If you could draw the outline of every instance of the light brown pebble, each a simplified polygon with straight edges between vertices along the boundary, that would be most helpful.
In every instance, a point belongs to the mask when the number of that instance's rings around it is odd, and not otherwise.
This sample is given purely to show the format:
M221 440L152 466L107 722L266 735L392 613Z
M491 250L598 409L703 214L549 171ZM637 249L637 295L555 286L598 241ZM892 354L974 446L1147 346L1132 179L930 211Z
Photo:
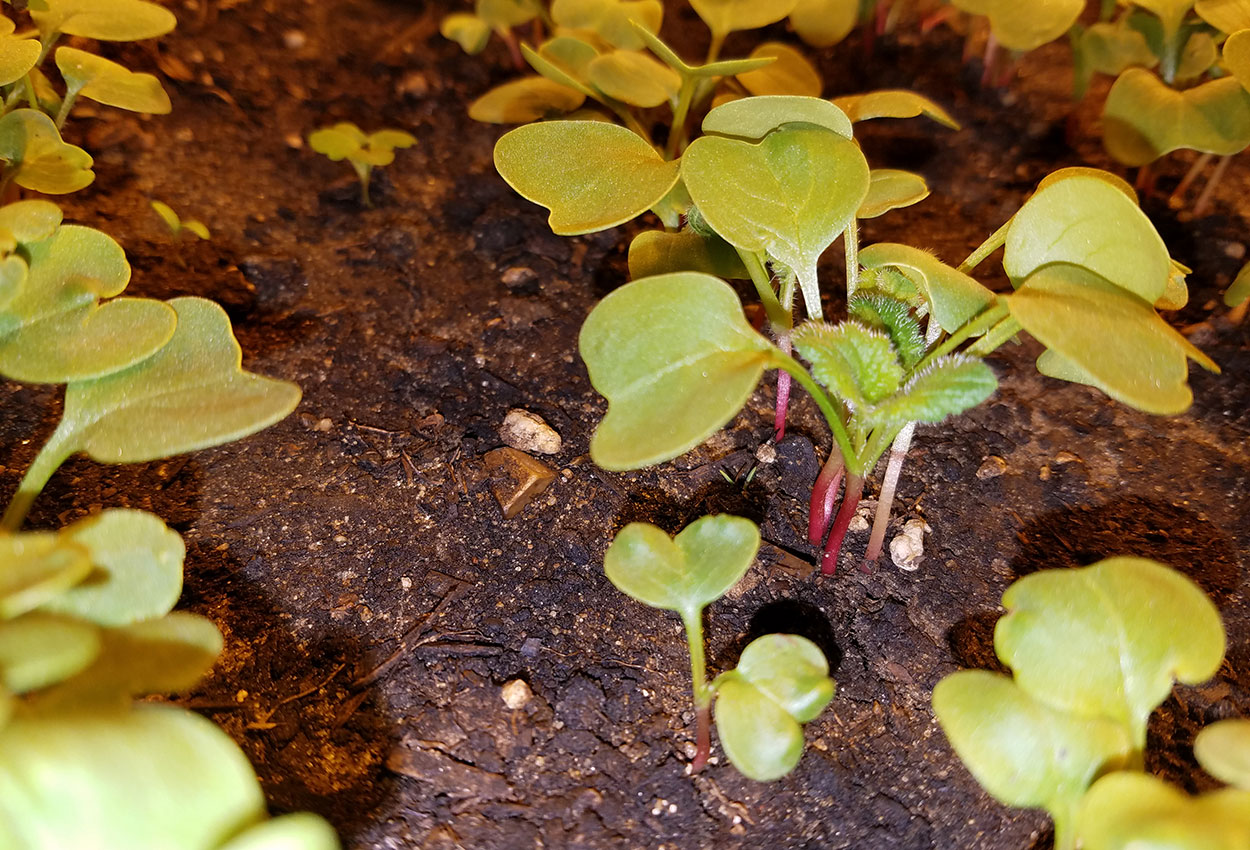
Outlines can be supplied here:
M538 415L522 409L514 408L507 413L499 431L500 438L505 444L521 451L543 454L555 454L561 452L562 440L559 434Z
M532 692L528 684L523 679L514 679L504 684L501 689L501 696L504 703L509 709L516 710L523 708L532 699Z
M976 472L976 478L983 480L998 477L1004 474L1008 467L1006 461L1002 458L998 456L989 456L982 463Z

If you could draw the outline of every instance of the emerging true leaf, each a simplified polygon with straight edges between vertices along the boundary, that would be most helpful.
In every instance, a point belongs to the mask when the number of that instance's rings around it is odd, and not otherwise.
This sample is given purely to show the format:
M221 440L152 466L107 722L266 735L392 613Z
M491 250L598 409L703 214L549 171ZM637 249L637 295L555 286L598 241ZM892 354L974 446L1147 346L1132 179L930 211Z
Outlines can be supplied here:
M1109 154L1128 166L1144 165L1174 150L1183 148L1220 155L1233 155L1250 146L1250 93L1233 77L1213 79L1182 92L1169 87L1151 71L1133 67L1119 76L1108 94L1103 113L1104 141Z
M1115 557L1082 569L1050 570L1030 574L1009 587L1002 600L1009 613L1000 620L994 633L998 657L1014 671L1017 684L1032 696L1059 709L1086 716L1106 716L1126 728L1136 749L1144 747L1147 717L1172 691L1174 679L1193 684L1212 677L1224 657L1225 637L1219 614L1207 596L1190 579L1156 562L1134 557Z
M991 369L981 360L955 354L937 358L909 379L907 383L899 392L864 411L864 420L875 424L902 425L908 422L936 423L978 405L987 399L997 387L997 381Z
M648 277L617 289L598 304L584 323L578 344L593 386L608 399L610 409L591 440L591 456L598 465L612 471L638 468L674 458L710 437L739 411L774 358L775 348L746 322L737 294L724 282L704 274L689 272Z
M673 537L651 524L634 522L626 526L615 538L605 554L605 571L612 584L630 597L653 607L678 612L685 619L697 617L702 609L723 595L737 583L751 566L760 544L758 528L749 520L729 515L702 516Z
M905 370L911 370L925 353L925 341L919 323L912 315L908 304L880 293L859 291L848 302L848 315L873 328L884 330L888 335Z
M835 325L819 322L805 322L793 335L794 348L812 364L812 374L838 398L861 410L897 392L905 375L889 336L885 332L869 329L851 320Z
M832 103L819 98L778 95L737 99L716 107L709 112L702 123L703 134L726 136L751 141L760 140L776 129L787 123L804 123L826 128L849 140L853 135L852 125L845 113Z
M816 266L820 255L851 223L869 188L869 168L858 146L851 140L821 127L793 125L774 130L757 144L730 138L705 135L691 144L682 159L682 177L700 211L716 232L739 249L766 253L796 272L809 317L820 318L821 308Z
M520 195L551 210L549 225L559 235L574 235L606 229L630 220L658 203L672 189L679 175L677 162L667 162L647 142L622 126L593 121L560 121L522 126L504 135L495 146L494 159L498 172Z

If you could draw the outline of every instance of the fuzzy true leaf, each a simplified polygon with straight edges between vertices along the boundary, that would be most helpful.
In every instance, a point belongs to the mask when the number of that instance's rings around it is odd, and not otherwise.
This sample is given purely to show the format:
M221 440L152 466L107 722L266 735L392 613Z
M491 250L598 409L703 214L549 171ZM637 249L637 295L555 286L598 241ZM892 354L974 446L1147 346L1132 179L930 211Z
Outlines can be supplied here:
M1229 77L1211 80L1180 92L1168 86L1152 72L1132 67L1119 76L1108 94L1103 113L1104 141L1109 153L1122 163L1132 166L1144 165L1174 150L1188 149L1221 155L1237 154L1250 144L1250 94L1236 79Z
M751 141L762 139L774 130L787 123L804 123L826 128L847 139L851 139L853 134L852 124L844 112L829 101L814 97L777 95L744 98L720 105L709 111L702 124L703 134L726 136Z
M284 418L299 403L300 391L295 385L244 371L241 367L241 351L224 310L209 300L186 296L169 301L178 316L177 330L167 344L151 357L124 370L90 381L71 383L67 389L63 417L57 433L66 445L104 463L127 463L158 459L239 439Z
M0 829L13 847L139 848L156 847L211 850L265 815L265 799L244 754L229 736L210 721L191 712L165 705L141 705L128 710L85 714L18 714L0 733Z
M1081 266L1151 303L1163 295L1172 268L1166 246L1150 221L1135 203L1115 186L1102 179L1077 174L1045 186L1030 198L1011 221L1006 240L1003 266L1017 289L1029 275L1045 265L1058 262Z
M910 370L924 355L926 346L923 333L917 321L912 315L909 304L876 292L859 292L848 302L848 315L871 327L883 330L888 334L905 370Z
M55 32L106 41L135 41L158 37L173 30L177 22L173 14L158 4L141 0L45 0L47 9L43 11L31 10L31 16L38 26L45 44Z
M6 167L14 170L12 180L22 187L49 194L63 194L78 191L94 180L91 156L81 148L65 143L52 120L44 113L31 109L16 109L0 118L0 159L7 163Z
M682 176L697 206L714 230L737 248L765 253L796 271L809 317L818 318L821 312L816 266L820 255L851 223L868 190L869 168L856 143L834 132L819 127L797 125L778 128L758 143L705 135L691 144L682 159Z
M618 533L604 556L605 571L612 584L630 597L653 607L677 612L687 619L698 616L702 609L723 595L737 583L751 566L760 544L759 530L750 520L728 515L712 515L696 520L674 537L647 523L631 523Z
M1194 756L1206 772L1223 782L1245 791L1250 789L1250 719L1235 718L1219 721L1207 726L1200 731L1194 742Z
M593 386L608 399L610 409L591 440L591 456L600 467L615 470L640 468L676 457L711 436L741 409L772 360L774 348L746 322L737 294L724 282L704 274L689 272L646 278L617 289L598 304L584 323L578 343Z
M0 619L12 618L34 609L67 590L85 578L91 570L90 556L85 547L74 543L59 535L46 532L25 533L0 535Z
M691 5L707 25L714 35L722 37L732 31L752 29L757 29L779 21L786 17L795 7L797 0L691 0Z
M897 268L909 273L908 277L920 287L929 305L934 318L942 329L950 333L961 327L970 319L995 302L996 295L968 275L944 263L928 252L899 243L876 243L862 250L859 255L860 264L867 269Z
M1226 789L1192 797L1154 776L1132 771L1120 771L1099 779L1083 799L1075 827L1084 850L1136 850L1140 848L1157 848L1169 850L1241 850L1250 844L1250 792Z
M658 203L674 187L679 175L677 162L666 162L647 142L623 127L594 121L558 121L518 127L503 136L495 146L494 159L498 172L520 195L551 210L549 225L559 235L574 235L606 229L630 220Z
M798 0L789 14L789 20L796 33L806 44L816 47L829 47L843 40L854 28L858 21L860 5L859 0Z
M106 626L117 626L160 617L171 611L181 592L185 547L180 536L153 514L138 510L112 509L78 522L61 532L66 538L87 548L94 569L83 581L44 604L43 610L71 615Z
M883 332L869 329L853 321L847 321L835 326L820 322L806 322L793 334L794 348L812 364L812 374L837 397L861 409L891 395L899 389L904 373L890 338Z
M151 299L119 298L102 303L98 300L119 294L129 281L130 269L120 246L103 232L76 225L64 225L46 239L28 245L29 275L19 294L0 313L0 372L18 380L53 383L90 379L123 369L148 357L168 341L174 332L176 317L168 305Z
M1056 263L1043 267L1026 279L1017 292L1006 299L1012 315L1022 327L1064 360L1075 364L1092 383L1114 398L1146 412L1167 415L1181 412L1192 403L1192 393L1187 384L1187 357L1193 357L1209 369L1215 365L1156 314L1149 303L1081 267Z
M150 74L133 72L121 65L88 52L69 47L59 47L55 55L55 61L69 89L83 96L103 104L140 113L165 114L171 110L170 100L157 78Z
M870 181L868 193L855 215L859 219L875 218L892 210L914 205L929 196L930 191L923 177L911 172L893 169L873 169L870 173Z
M0 621L0 685L12 693L20 694L57 683L81 671L98 656L101 645L98 627L76 619L37 612L32 612L14 619Z
M641 52L618 50L593 59L587 66L587 79L600 91L609 97L631 105L647 108L655 107L674 100L681 86L681 77L669 67Z
M1134 557L1115 557L1082 569L1050 570L1030 574L1009 587L1002 600L1009 613L997 623L994 642L999 658L1014 671L1016 682L1031 695L1057 708L1087 716L1112 718L1128 731L1136 748L1144 746L1147 717L1172 691L1174 679L1194 685L1215 674L1224 655L1225 637L1219 614L1207 596L1190 579L1156 562Z
M701 272L725 279L749 279L750 275L734 248L714 234L704 237L692 231L684 231L673 233L662 231L645 231L633 239L629 247L628 259L630 278L635 280L654 275L685 271Z
M949 416L958 414L985 401L997 387L997 381L992 371L983 361L959 355L948 355L936 359L921 371L914 375L899 392L864 411L864 418L869 422L899 425L909 422L939 423Z
M749 58L772 58L776 60L760 69L737 75L737 80L752 96L800 96L818 98L824 86L819 73L801 52L785 44L774 42L768 42L755 47Z
M958 122L943 108L928 98L908 90L880 90L835 98L832 102L846 113L853 123L878 118L909 118L923 116L952 129L960 129Z
M962 670L944 677L933 690L932 700L935 716L959 758L978 781L994 797L1004 804L1022 807L1041 807L1060 815L1069 812L1101 770L1121 764L1134 748L1125 729L1108 718L1069 713L1029 694L1008 677L982 670Z

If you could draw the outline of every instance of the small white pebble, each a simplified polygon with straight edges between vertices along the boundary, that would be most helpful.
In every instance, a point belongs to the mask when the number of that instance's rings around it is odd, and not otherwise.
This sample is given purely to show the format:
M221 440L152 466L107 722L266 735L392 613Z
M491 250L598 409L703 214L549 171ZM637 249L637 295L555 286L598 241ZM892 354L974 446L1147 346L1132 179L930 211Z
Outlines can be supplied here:
M767 465L774 463L777 458L776 448L770 443L767 442L760 445L755 452L755 458L759 463Z
M538 415L523 409L515 408L508 411L499 431L500 439L507 445L521 451L543 454L555 454L561 452L562 444L561 436Z
M923 539L925 533L931 531L930 527L922 520L914 519L906 522L902 534L892 540L890 544L890 552L893 563L899 568L905 571L916 571L924 556L924 548Z
M532 698L532 692L529 686L524 680L514 679L504 684L501 689L501 696L505 704L509 709L516 710L523 708Z

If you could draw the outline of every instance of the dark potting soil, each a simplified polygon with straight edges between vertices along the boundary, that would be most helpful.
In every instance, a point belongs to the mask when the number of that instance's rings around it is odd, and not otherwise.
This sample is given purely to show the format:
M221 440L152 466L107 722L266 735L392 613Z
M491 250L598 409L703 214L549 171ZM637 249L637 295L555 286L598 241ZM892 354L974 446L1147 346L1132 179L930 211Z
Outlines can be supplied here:
M466 103L512 73L499 43L472 59L436 32L451 3L255 0L178 11L183 25L158 45L111 51L134 67L167 71L174 113L147 119L85 104L66 134L97 155L96 184L64 200L68 217L114 234L135 265L134 295L209 295L230 310L249 368L299 382L305 394L297 414L246 441L164 462L112 468L75 458L56 475L30 518L32 527L53 527L105 506L135 506L161 514L188 542L184 604L213 618L226 634L226 652L211 677L183 700L227 728L250 756L276 810L313 809L332 819L349 848L1037 848L1049 843L1043 814L1008 809L988 798L954 756L933 719L928 696L940 677L962 666L994 667L992 632L1002 591L1022 573L1125 553L1159 558L1189 574L1217 599L1230 634L1228 661L1213 683L1179 689L1151 721L1149 765L1190 790L1211 787L1189 753L1196 730L1215 719L1250 714L1250 634L1241 564L1249 548L1250 326L1229 325L1217 300L1245 255L1247 172L1235 163L1209 217L1187 222L1160 200L1146 203L1175 256L1194 268L1191 305L1173 319L1225 368L1222 377L1194 371L1195 407L1169 420L1138 414L1089 389L1040 377L1031 340L991 358L1003 386L989 402L939 429L922 427L904 473L890 537L912 518L932 527L917 571L855 569L867 532L852 532L837 576L815 580L806 543L806 495L829 440L812 407L799 397L789 435L745 483L772 421L768 386L723 433L668 466L620 475L596 470L585 452L603 407L576 355L576 332L596 300L625 280L626 229L567 240L549 234L543 211L515 196L492 171L491 148L501 129L469 121ZM1062 45L1031 53L1009 90L981 91L954 34L906 28L865 59L856 41L819 54L831 95L888 87L912 87L945 105L965 126L953 132L919 120L860 124L869 161L923 172L934 194L918 206L867 222L863 241L908 241L956 263L1015 210L1043 175L1066 164L1113 167L1098 144L1096 99L1077 108L1086 134L1068 146L1070 66ZM683 773L693 734L687 655L678 620L628 601L602 576L602 551L624 523L642 518L675 530L708 511L731 511L760 521L768 546L744 582L709 610L706 629L712 671L730 668L749 639L768 630L806 633L827 651L839 689L828 711L807 727L808 749L795 773L771 785L745 780L720 757L698 777ZM503 519L483 455L500 446L499 425L514 406L539 414L563 437L552 486L512 519ZM311 153L301 141L311 129L341 120L411 130L419 142L375 178L376 209L360 210L347 168ZM4 485L12 490L59 413L59 389L3 384ZM213 241L173 244L146 203L153 197L209 224ZM686 6L671 9L664 34L694 52L704 34ZM533 693L520 709L504 705L500 686L520 678ZM1179 156L1159 169L1165 193L1188 165ZM753 42L732 37L725 55L745 55ZM841 279L836 249L827 260L830 280Z

